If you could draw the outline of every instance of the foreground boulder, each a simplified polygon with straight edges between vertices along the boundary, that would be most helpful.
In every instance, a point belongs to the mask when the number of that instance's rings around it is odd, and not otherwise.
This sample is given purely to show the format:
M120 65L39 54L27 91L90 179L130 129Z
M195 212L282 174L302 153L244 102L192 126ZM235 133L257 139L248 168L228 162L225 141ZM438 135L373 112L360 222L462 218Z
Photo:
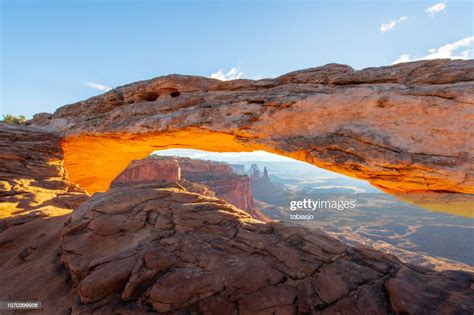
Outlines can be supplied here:
M195 313L200 314L303 314L309 313L376 314L406 313L413 314L471 314L474 309L473 274L459 271L438 272L417 268L404 264L394 257L363 247L351 247L320 232L278 222L266 223L254 220L249 214L215 197L203 186L183 180L178 182L120 185L113 187L106 193L97 193L73 212L65 215L43 216L9 225L0 234L0 300L42 301L42 314L145 314L157 312L171 314Z
M221 200L189 192L178 183L161 183L114 187L107 192L96 194L71 215L62 233L60 258L73 282L77 294L72 312L105 314L159 312L174 314L189 312L200 314L300 314L313 312L355 314L383 314L398 313L421 314L444 313L469 314L474 310L473 274L457 271L436 272L412 267L404 264L395 258L364 247L351 247L320 232L278 222L266 223L254 220L246 213Z

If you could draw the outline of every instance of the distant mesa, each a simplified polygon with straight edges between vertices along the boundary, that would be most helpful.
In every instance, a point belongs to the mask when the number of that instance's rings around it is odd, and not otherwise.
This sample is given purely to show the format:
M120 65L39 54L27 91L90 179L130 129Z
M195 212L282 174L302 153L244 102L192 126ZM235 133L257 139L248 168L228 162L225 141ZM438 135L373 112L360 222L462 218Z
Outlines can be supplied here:
M252 190L255 198L260 201L271 204L276 205L282 206L287 204L286 199L287 192L279 186L271 182L268 172L267 167L264 167L262 176L259 168L257 164L253 164L249 170Z

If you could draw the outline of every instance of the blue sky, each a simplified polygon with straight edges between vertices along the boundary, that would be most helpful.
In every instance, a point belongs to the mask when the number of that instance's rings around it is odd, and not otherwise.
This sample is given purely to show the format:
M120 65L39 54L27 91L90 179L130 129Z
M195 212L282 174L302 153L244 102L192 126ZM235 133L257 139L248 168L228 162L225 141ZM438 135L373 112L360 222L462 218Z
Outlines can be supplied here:
M166 149L164 150L155 151L154 154L166 156L181 156L193 158L198 159L203 159L217 161L222 161L231 163L236 162L251 162L255 161L266 162L272 161L279 162L298 162L291 158L286 157L275 154L269 153L264 151L242 152L211 152L192 149Z
M218 77L224 79L231 77L255 78L274 77L294 70L322 65L333 62L348 64L357 69L422 58L447 57L473 58L473 1L229 1L86 1L18 1L1 0L1 81L0 114L23 114L29 117L38 112L53 112L57 107L103 93L107 88L171 73L176 73Z

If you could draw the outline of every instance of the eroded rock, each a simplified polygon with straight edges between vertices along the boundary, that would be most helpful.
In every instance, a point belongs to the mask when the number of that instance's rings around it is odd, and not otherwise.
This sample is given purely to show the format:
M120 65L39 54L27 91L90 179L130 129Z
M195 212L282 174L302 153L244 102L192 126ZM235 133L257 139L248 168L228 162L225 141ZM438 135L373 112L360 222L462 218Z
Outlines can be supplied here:
M474 309L473 275L466 272L436 272L407 266L394 257L361 247L351 247L320 232L293 225L276 222L266 224L253 219L246 213L221 200L189 192L178 185L161 183L114 187L106 193L95 195L80 207L63 231L61 259L78 289L76 297L80 302L73 305L73 312L90 313L98 310L116 313L127 311L141 313L151 311L175 314L187 311L210 314L261 314L330 313L365 314L369 311L379 314L422 312L429 309L431 313L468 313ZM97 232L94 227L103 220L119 223L120 229L106 235ZM116 196L136 195L128 203L126 198L120 201L122 212L103 211L103 203L113 204ZM139 227L134 223L138 217L152 218ZM165 218L167 225L156 224Z
M474 60L431 60L414 62L357 71L347 66L334 64L293 72L274 79L222 81L200 77L172 75L126 85L96 97L60 108L52 115L35 117L30 124L59 132L63 138L62 147L65 153L65 165L72 179L90 192L106 190L111 182L132 159L142 159L156 149L184 147L214 151L238 151L265 150L309 162L317 166L366 180L376 186L391 192L422 192L426 191L474 193L472 129L473 80ZM99 170L94 160L100 158L108 166Z

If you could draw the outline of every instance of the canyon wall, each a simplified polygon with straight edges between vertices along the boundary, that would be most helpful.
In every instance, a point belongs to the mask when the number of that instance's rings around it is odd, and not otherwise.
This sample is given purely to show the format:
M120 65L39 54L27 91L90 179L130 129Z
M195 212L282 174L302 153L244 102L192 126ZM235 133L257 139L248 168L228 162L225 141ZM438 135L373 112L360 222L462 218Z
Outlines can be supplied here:
M474 190L473 141L474 67L474 60L433 60L406 63L385 67L355 70L348 66L334 64L293 72L273 79L221 81L200 77L177 75L171 75L118 87L102 95L59 108L54 114L38 114L29 124L59 133L64 154L64 164L72 181L79 184L90 192L106 190L112 180L134 159L140 159L159 149L184 147L215 151L250 151L260 149L306 161L320 167L365 180L380 188L394 193L415 192L456 192L473 194Z
M249 178L247 176L235 174L232 168L229 164L221 162L208 161L185 158L179 158L179 162L182 168L182 173L184 178L190 181L205 184L215 191L217 196L227 201L242 210L248 211L254 208L253 198L251 190Z
M158 160L154 159L144 159L142 160L133 160L130 164L111 184L114 185L127 183L159 182L157 181L174 182L181 180L181 169L177 160L173 159L162 159Z
M236 174L231 165L223 162L208 161L188 158L178 158L179 164L181 165L182 177L192 182L203 184L207 186L216 193L216 196L243 210L248 213L254 218L266 222L272 221L271 219L258 210L255 205L249 177L245 175Z

